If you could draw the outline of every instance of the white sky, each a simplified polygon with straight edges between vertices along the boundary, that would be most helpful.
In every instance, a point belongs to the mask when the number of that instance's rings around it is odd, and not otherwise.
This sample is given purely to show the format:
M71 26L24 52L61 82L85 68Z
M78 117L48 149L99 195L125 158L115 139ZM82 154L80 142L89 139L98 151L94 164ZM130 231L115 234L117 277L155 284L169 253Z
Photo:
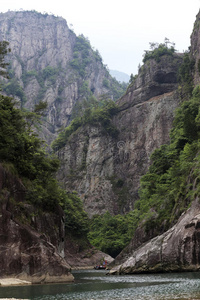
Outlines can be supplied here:
M67 20L68 25L72 24L76 34L83 34L88 37L93 47L99 50L104 62L108 68L124 72L130 75L132 73L136 75L139 63L141 63L144 50L149 50L149 42L163 42L165 37L176 43L176 49L181 52L188 49L190 45L190 37L195 19L200 7L200 0L125 0L118 1L116 0L103 0L99 1L89 0L36 0L32 1L22 0L1 0L0 7L0 12L5 12L9 10L18 10L20 9L51 13L57 16L61 16Z

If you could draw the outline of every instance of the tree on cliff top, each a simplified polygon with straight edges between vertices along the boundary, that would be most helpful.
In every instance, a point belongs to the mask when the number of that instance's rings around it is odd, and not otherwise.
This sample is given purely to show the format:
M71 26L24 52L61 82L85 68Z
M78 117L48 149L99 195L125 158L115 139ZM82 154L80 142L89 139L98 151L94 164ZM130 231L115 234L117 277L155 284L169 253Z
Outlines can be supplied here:
M171 42L170 41L168 38L165 38L164 43L160 43L160 44L152 42L148 43L150 44L150 49L152 50L145 50L144 56L143 59L143 63L150 59L155 59L158 63L159 61L161 56L166 55L174 55L172 54L176 51L175 48L175 43ZM170 45L172 46L169 46Z

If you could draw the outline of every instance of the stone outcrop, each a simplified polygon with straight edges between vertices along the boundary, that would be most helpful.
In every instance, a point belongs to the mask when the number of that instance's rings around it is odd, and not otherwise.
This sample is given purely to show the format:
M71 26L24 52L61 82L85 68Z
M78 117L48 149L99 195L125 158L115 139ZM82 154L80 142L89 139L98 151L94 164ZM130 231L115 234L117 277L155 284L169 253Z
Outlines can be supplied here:
M199 12L196 17L196 22L195 20L193 31L191 35L191 41L190 54L191 58L194 62L194 84L195 86L199 84L200 84L200 37L200 12Z
M154 238L143 244L135 250L133 250L130 256L125 262L118 266L113 268L110 272L110 274L122 274L156 272L189 271L198 271L200 268L200 259L199 255L200 251L200 210L199 199L196 199L193 203L190 209L183 214L178 220L177 224L161 235Z
M79 244L74 242L70 239L66 237L65 246L65 257L67 261L73 269L93 269L95 265L99 265L103 262L102 261L106 260L109 267L109 265L115 260L111 256L95 248L90 245L89 244L87 248L80 251L80 246Z
M150 164L150 156L153 150L169 141L169 134L172 124L175 108L178 106L179 98L176 91L177 87L177 70L182 60L181 56L176 54L173 56L162 56L159 63L154 60L148 61L141 69L136 79L128 89L126 94L118 101L119 109L118 113L112 118L112 123L119 132L118 136L113 136L105 132L101 125L97 126L88 125L80 129L71 136L63 149L58 152L59 157L61 160L61 167L58 174L58 178L67 190L76 190L83 201L85 209L90 216L108 211L113 214L124 213L130 211L133 207L134 203L138 198L138 192L140 177L147 171Z
M34 283L49 282L61 282L72 281L73 277L70 272L70 267L64 258L64 232L63 213L59 210L54 214L40 213L36 211L34 207L24 202L25 189L20 180L0 166L0 277L17 277L18 279L27 280Z
M120 107L127 108L133 105L147 101L152 98L161 95L168 93L175 90L177 86L177 79L178 75L177 72L180 65L182 61L182 54L175 54L173 55L166 55L162 57L157 61L153 59L148 60L140 69L138 75L134 76L136 77L130 85L126 93L119 101Z
M69 29L66 20L60 17L56 17L52 15L38 13L34 11L24 11L14 12L10 11L6 13L0 13L0 40L7 40L11 49L11 53L8 57L11 81L8 82L8 86L4 90L7 94L13 96L21 101L21 106L29 110L33 110L34 106L41 100L46 101L48 105L40 134L42 138L50 144L57 134L58 130L68 125L74 105L79 102L88 97L88 93L93 93L98 99L102 95L107 95L112 98L116 98L116 91L120 93L121 85L109 75L109 72L103 64L99 53L94 51L86 39L79 39L72 30ZM80 45L81 41L86 44ZM84 63L81 59L85 59Z
M55 207L55 212L42 212L32 205L26 203L25 198L26 190L19 178L10 171L8 171L0 164L0 284L4 285L25 284L25 282L34 283L67 282L74 279L70 269L81 268L92 268L97 264L99 264L102 259L107 260L108 264L112 262L113 258L91 246L86 240L84 244L84 249L81 248L79 239L67 235L65 230L64 213L60 206ZM13 276L16 280L12 280Z

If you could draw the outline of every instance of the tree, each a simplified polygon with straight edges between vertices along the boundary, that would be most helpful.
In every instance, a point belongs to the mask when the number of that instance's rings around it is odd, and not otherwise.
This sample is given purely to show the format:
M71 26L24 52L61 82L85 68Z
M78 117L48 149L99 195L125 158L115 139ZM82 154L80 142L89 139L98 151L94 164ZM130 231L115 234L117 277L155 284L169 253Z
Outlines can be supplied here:
M9 44L7 41L0 41L0 76L2 76L6 78L8 78L8 74L6 70L5 69L8 65L9 64L5 62L5 57L11 50L12 49L8 48Z

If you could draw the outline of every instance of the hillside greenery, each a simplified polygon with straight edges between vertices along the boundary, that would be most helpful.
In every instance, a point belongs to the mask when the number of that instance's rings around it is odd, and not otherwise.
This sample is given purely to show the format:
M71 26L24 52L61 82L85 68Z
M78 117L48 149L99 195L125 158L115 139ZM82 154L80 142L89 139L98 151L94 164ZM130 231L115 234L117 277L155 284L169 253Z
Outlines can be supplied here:
M189 207L191 203L197 196L200 197L200 140L200 86L197 86L193 91L191 99L183 102L176 112L173 128L170 135L170 143L162 146L151 154L151 165L147 173L141 179L141 187L139 193L140 198L135 204L134 210L123 216L110 216L107 212L103 217L95 216L90 222L90 232L88 236L91 243L98 247L101 250L113 255L117 254L126 246L133 236L136 229L142 222L145 232L151 236L155 236L165 231L176 222L179 216Z
M15 101L10 97L0 94L0 163L6 170L20 179L26 188L26 202L32 204L39 211L44 211L55 212L60 205L65 212L65 224L67 231L76 236L87 239L86 235L88 231L88 218L86 213L84 212L82 202L75 193L68 193L62 189L56 179L56 175L59 165L59 160L55 157L49 155L45 150L43 142L38 138L36 133L32 129L31 125L34 119L38 118L46 107L46 103L40 102L35 106L34 112L26 114L16 107ZM0 65L3 69L6 65L3 63L8 44L0 43ZM1 73L5 77L7 77L7 70Z
M57 151L65 146L71 135L79 128L87 124L94 125L101 125L103 132L111 135L115 138L118 134L118 131L111 122L111 118L117 113L118 109L117 105L114 101L110 100L97 101L93 96L88 101L84 101L77 105L76 110L74 113L75 117L72 121L69 126L64 129L59 135L57 139L56 138L52 144L53 151Z
M199 194L199 188L198 183L200 179L199 168L200 159L199 152L200 146L199 142L200 130L200 113L199 109L200 103L200 88L198 85L193 91L192 98L188 101L183 102L179 109L177 110L174 122L174 126L170 135L171 141L169 145L164 145L153 153L151 157L152 163L147 174L142 177L141 182L140 199L135 207L142 212L142 219L149 219L145 225L147 231L152 229L155 233L166 230L173 224L176 222L181 213L187 209L191 203Z
M147 62L150 59L154 59L158 62L160 61L160 57L164 55L169 55L171 56L176 51L174 45L175 47L175 44L171 42L166 38L164 43L157 44L159 43L150 43L150 46L151 50L145 50L145 51L143 59L143 63Z
M125 215L112 216L108 212L101 216L95 215L90 221L84 211L82 202L76 193L68 193L62 189L56 179L56 173L59 167L59 160L55 156L47 154L43 143L31 128L34 120L38 120L39 116L45 107L45 103L39 102L34 111L25 114L20 110L16 108L16 104L12 98L0 94L0 163L13 174L21 179L26 189L26 201L42 211L54 212L59 205L65 212L65 227L70 234L90 240L91 244L114 257L129 243L139 225L143 227L147 234L154 236L163 232L175 223L180 215L188 208L193 200L200 196L200 141L200 85L194 88L192 78L194 70L194 62L187 52L184 56L184 61L179 71L179 90L182 102L175 115L173 127L170 134L170 143L162 146L153 152L151 158L151 165L148 171L141 179L140 198L135 204L134 210ZM71 124L61 132L52 145L54 151L61 149L75 132L82 126L89 125L100 125L104 133L117 137L118 132L112 123L112 118L118 111L118 107L114 101L107 99L97 100L92 94L86 80L78 90L84 95L83 100L74 107ZM74 54L74 61L70 67L76 69L76 59L81 61L80 75L84 76L87 56L88 42L79 38L75 50L81 50L81 54ZM161 55L172 55L176 49L165 44L159 44L158 47L145 54L145 61L151 58L158 60ZM34 73L34 76L39 76L42 86L46 79L54 83L57 70L48 67L39 74ZM18 93L19 97L23 97L15 79L11 78L4 88L8 91L13 89ZM2 58L0 57L0 66L5 67L4 60L5 51ZM110 83L105 79L105 87ZM2 75L7 76L6 70ZM9 46L5 44L4 49Z
M56 172L59 166L59 161L58 159L47 154L41 141L31 129L31 128L24 118L21 110L15 108L15 103L12 98L1 95L0 96L0 162L3 166L21 179L26 189L26 201L40 210L54 212L59 205L63 207L66 217L66 228L70 231L77 235L85 235L88 230L87 216L83 209L81 200L74 193L66 193L59 185L59 184L55 178ZM40 110L37 106L35 111Z
M90 230L88 234L88 238L91 244L99 249L104 252L107 253L113 257L116 257L124 248L130 241L133 236L135 230L138 223L139 215L139 211L135 210L125 215L120 215L112 216L108 211L103 215L94 215L89 222Z

